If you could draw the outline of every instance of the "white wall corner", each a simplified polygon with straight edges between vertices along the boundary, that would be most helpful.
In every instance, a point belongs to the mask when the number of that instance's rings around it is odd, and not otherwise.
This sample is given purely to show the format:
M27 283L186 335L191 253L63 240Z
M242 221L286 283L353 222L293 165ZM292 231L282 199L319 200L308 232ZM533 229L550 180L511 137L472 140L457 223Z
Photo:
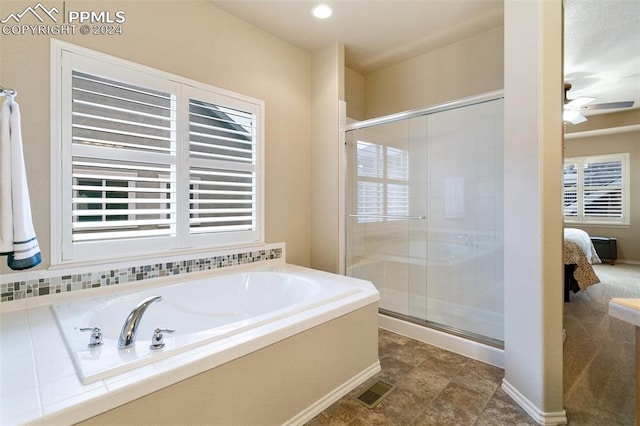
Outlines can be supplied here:
M502 388L505 393L510 397L522 408L540 425L564 425L568 424L568 421L565 409L559 412L545 412L541 410L521 393L505 379L503 379Z
M339 156L338 197L338 273L346 275L345 253L346 243L346 196L347 174L346 136L345 129L347 122L347 103L343 100L338 100L338 107L339 115L338 156Z
M561 0L551 0L542 2L506 0L504 13L505 31L505 126L504 243L505 319L505 383L510 395L541 424L562 424L563 397L562 318L562 172L562 5Z
M311 170L311 267L329 272L338 273L340 268L339 261L340 229L339 231L340 195L340 106L339 102L344 91L344 46L340 43L333 43L312 53L311 160L310 164Z

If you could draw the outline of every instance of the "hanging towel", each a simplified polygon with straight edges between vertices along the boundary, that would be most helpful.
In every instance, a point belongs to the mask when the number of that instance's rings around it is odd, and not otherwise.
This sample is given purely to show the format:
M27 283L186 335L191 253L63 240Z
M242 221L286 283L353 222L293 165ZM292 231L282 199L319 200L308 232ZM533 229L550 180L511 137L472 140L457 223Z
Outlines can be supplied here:
M41 263L41 254L33 225L23 154L19 105L13 99L10 95L4 103L0 112L0 255L8 255L8 266L15 271L34 267Z

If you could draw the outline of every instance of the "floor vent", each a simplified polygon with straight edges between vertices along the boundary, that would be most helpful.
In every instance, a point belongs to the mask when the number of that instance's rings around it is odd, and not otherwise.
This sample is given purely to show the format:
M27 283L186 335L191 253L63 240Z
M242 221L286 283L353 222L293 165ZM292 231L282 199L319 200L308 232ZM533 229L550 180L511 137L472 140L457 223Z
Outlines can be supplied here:
M360 395L357 399L361 402L367 407L372 408L376 406L390 391L394 389L394 386L391 385L382 381L378 381Z

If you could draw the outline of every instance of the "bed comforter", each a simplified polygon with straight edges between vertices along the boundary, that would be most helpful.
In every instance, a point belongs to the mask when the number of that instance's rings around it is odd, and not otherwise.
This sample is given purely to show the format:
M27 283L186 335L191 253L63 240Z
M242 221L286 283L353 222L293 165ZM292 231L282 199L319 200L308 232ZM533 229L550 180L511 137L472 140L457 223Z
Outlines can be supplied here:
M579 290L583 290L592 285L601 282L590 264L601 263L599 258L588 234L584 231L577 229L569 228L565 228L564 233L563 264L568 265L576 265L573 273L573 277L577 283Z

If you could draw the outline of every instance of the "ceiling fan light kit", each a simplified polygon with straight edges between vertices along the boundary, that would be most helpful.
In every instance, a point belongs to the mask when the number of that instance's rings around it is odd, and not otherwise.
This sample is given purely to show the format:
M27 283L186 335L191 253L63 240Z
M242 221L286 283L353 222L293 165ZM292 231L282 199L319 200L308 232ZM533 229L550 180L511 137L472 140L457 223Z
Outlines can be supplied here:
M567 97L567 93L572 87L570 83L564 83L564 102L563 121L571 123L575 125L587 121L586 117L580 113L580 111L628 108L633 106L634 101L608 102L609 103L589 104L597 98L589 97L580 97L570 100Z

